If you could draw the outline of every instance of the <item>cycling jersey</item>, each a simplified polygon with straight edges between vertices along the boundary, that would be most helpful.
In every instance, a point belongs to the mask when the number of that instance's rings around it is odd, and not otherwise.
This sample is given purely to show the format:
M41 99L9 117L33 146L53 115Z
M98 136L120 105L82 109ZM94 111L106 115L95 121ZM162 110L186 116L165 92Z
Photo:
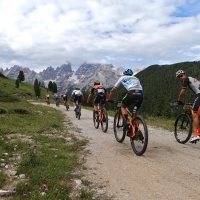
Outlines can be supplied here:
M125 87L127 91L134 90L134 89L141 90L143 89L140 82L138 78L134 76L129 76L125 75L125 76L120 77L114 86L116 88L118 88L121 84Z
M82 96L83 95L81 91L82 90L73 90L72 95L73 97L73 95L78 96Z
M49 99L49 94L46 94L46 99Z
M127 91L127 93L122 100L122 104L126 106L130 106L134 101L138 102L135 104L137 108L136 110L138 111L142 108L141 107L143 100L143 89L141 84L138 78L134 76L131 76L125 75L121 77L120 77L114 86L116 88L117 88L122 84L125 88Z
M107 91L103 85L94 85L92 89L91 90L92 95L94 92L96 96L98 94L101 93L106 94Z
M94 85L93 88L92 88L90 93L93 94L93 92L96 96L94 99L94 103L97 104L101 102L103 104L105 104L106 100L106 95L107 91L103 85Z
M68 93L65 93L63 96L63 100L67 101L68 99Z
M55 99L59 99L59 98L58 94L54 94Z
M188 87L196 94L199 94L200 92L200 80L199 82L196 78L190 77L186 77L183 81L182 89L186 89L188 85Z

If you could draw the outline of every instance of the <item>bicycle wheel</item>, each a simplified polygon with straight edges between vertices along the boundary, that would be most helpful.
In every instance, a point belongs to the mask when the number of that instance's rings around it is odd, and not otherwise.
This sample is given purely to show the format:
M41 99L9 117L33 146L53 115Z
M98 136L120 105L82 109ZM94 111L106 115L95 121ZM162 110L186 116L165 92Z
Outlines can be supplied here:
M79 121L80 119L80 110L79 105L76 105L76 119L77 117Z
M192 134L192 120L190 116L186 113L182 113L178 115L175 121L175 128L174 133L175 139L176 139L178 143L185 144L190 138Z
M93 120L94 126L97 130L99 127L99 120L95 115L95 111L93 111Z
M136 136L135 134L134 138L131 138L131 145L133 150L135 154L139 156L143 155L146 150L148 143L148 131L146 123L142 117L140 116L136 116L133 121L135 132Z
M118 112L115 114L113 127L114 131L114 134L117 141L117 142L122 143L124 141L126 134L126 132L123 127L123 117L121 112Z
M102 116L101 127L103 132L107 132L108 126L108 117L107 112L105 108L103 108L102 111Z

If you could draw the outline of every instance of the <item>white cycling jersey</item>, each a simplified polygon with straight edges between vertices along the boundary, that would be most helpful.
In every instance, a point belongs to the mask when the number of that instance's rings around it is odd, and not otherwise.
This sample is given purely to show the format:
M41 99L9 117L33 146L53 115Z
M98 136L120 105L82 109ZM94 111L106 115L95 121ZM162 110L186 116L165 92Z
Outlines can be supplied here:
M81 91L82 90L73 90L72 95L73 96L74 95L79 96L83 95Z
M125 87L127 91L134 90L143 90L142 86L138 78L134 76L129 76L125 75L121 77L120 77L114 86L116 88L118 88L121 84Z

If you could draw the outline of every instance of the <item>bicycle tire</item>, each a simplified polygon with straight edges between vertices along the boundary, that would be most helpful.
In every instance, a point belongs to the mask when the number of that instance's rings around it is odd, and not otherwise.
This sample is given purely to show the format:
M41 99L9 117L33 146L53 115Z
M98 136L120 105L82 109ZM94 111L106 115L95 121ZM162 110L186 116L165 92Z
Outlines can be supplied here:
M190 116L186 113L182 113L178 115L175 121L175 128L174 133L175 139L176 139L178 143L185 144L190 138L192 134L192 120Z
M79 105L76 105L76 116L79 121L80 119L80 109Z
M103 132L107 132L108 126L108 117L107 112L105 108L102 109L103 113L102 111L102 116L101 127Z
M93 120L94 126L97 130L99 127L99 119L96 119L95 115L95 111L93 111Z
M114 117L114 120L113 127L115 138L118 141L116 142L122 143L124 140L126 135L126 131L124 130L123 123L123 118L122 113L118 111L118 113L117 111Z
M59 107L59 100L56 100L56 106Z
M132 124L133 123L134 124L135 134L137 134L133 137L135 138L131 138L131 145L134 152L137 156L140 156L144 154L147 148L148 142L148 131L146 123L142 116L136 116L133 120ZM139 124L139 128L137 128L138 126ZM138 125L135 124L137 123Z

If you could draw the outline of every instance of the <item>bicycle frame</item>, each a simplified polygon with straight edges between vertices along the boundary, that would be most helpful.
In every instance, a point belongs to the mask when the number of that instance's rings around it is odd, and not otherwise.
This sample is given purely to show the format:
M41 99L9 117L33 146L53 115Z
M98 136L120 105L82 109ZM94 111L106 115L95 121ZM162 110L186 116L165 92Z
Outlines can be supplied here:
M102 122L103 118L103 110L102 106L98 103L97 108L98 108L99 118L99 122Z
M134 115L136 111L137 107L134 107L133 112L130 111L128 107L126 107L126 109L128 113L129 117L130 115L129 123L130 121L131 131L131 137L134 138L136 134L135 135L134 126L136 125L136 126L139 131L139 127L138 124L134 124L133 123L134 119ZM121 102L118 102L119 111L121 112Z
M109 103L113 103L117 104L118 110L115 114L114 116L114 120L113 127L115 138L117 141L117 142L121 143L124 141L125 137L126 136L130 137L130 140L131 146L135 154L139 156L143 155L146 150L148 143L148 131L146 123L142 116L139 115L135 116L136 111L137 107L135 105L133 111L131 112L129 108L126 107L126 109L130 117L129 121L131 122L129 124L125 124L125 120L121 110L121 101L114 101Z

